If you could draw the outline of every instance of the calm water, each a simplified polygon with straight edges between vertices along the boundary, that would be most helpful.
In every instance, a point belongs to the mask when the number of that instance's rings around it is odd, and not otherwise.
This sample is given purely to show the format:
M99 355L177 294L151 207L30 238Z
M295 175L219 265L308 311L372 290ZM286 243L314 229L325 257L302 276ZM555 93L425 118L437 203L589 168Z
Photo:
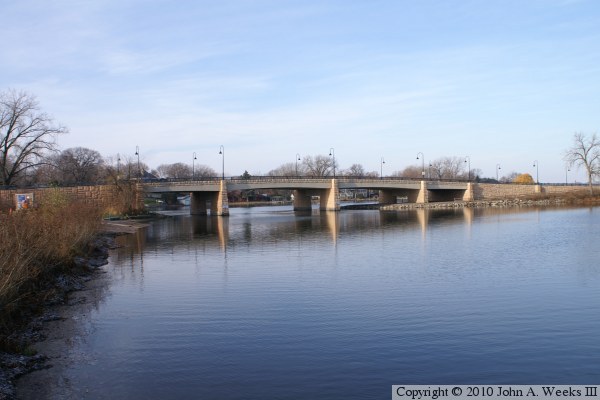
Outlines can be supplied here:
M587 384L600 382L600 209L408 211L403 212L345 211L338 213L296 214L286 207L232 209L230 218L202 218L182 215L157 221L136 236L121 238L123 247L113 252L107 267L112 282L101 303L88 315L86 335L73 343L72 353L79 356L61 373L64 384L57 396L97 399L374 399L389 398L391 384Z

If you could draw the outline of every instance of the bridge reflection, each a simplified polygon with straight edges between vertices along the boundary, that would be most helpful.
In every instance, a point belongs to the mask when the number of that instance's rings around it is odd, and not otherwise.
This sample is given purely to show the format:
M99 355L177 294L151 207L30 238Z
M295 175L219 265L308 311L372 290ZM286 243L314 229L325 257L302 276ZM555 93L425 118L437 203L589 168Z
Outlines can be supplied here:
M484 209L459 208L453 209L422 209L385 212L373 211L346 211L342 213L310 211L270 211L268 207L262 207L259 212L244 210L240 212L235 211L230 218L186 215L158 220L133 235L123 236L118 239L122 247L115 251L116 260L133 259L133 255L148 251L170 249L174 255L180 250L207 252L217 251L226 253L228 249L244 246L278 246L286 242L310 245L329 245L336 246L342 240L359 240L362 235L379 229L384 235L397 234L400 241L404 234L420 230L423 244L428 240L429 232L446 225L462 224L470 232L475 219L493 221L501 215L540 212L540 209Z

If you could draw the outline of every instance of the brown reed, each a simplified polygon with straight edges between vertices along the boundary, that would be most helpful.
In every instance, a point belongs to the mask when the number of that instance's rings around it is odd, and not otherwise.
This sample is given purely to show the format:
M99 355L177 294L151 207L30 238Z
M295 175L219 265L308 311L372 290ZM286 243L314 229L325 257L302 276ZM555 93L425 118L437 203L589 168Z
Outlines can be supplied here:
M83 204L70 204L62 198L49 201L39 208L6 213L0 213L0 335L7 333L14 321L19 319L19 315L24 302L31 303L32 299L43 296L39 291L45 281L58 271L64 272L74 266L74 257L85 253L87 246L100 229L101 219L99 210L91 206Z

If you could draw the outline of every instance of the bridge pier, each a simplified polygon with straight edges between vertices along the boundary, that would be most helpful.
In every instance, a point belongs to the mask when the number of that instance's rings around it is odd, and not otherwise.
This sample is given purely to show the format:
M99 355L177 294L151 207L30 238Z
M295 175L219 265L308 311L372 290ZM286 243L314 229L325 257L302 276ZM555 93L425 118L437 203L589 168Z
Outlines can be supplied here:
M312 191L306 190L300 190L298 189L293 192L294 195L293 206L294 211L309 211L312 209L311 194Z
M325 211L340 211L339 189L338 180L333 178L331 181L331 188L327 189L321 190L320 201L320 210Z
M421 186L418 192L418 194L415 203L421 203L419 204L428 203L429 201L429 194L427 186L427 181L421 181Z
M331 181L331 187L327 189L298 189L294 190L294 203L293 201L294 211L306 211L312 209L312 196L319 196L320 200L320 211L340 211L339 191L338 180L333 178Z
M217 192L212 191L200 192L191 192L190 200L190 214L195 215L208 215L208 204L210 204L210 214L214 216L228 216L229 212L227 192L227 186L225 181L220 181L220 190Z

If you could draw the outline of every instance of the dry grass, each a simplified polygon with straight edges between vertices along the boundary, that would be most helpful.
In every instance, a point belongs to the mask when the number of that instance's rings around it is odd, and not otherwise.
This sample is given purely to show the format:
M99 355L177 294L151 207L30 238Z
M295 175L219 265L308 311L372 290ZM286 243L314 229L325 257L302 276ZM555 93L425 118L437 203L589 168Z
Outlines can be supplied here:
M99 231L101 220L99 211L92 207L80 204L69 204L61 199L54 199L38 209L28 210L10 213L0 213L0 317L1 331L6 331L6 324L19 315L19 309L25 299L35 297L41 279L54 273L59 269L72 268L74 256L83 253L91 240Z
M538 193L518 197L523 200L559 200L566 204L577 205L600 204L600 194L595 192L593 196L590 194L588 189L587 188L577 191L568 192L562 193Z

